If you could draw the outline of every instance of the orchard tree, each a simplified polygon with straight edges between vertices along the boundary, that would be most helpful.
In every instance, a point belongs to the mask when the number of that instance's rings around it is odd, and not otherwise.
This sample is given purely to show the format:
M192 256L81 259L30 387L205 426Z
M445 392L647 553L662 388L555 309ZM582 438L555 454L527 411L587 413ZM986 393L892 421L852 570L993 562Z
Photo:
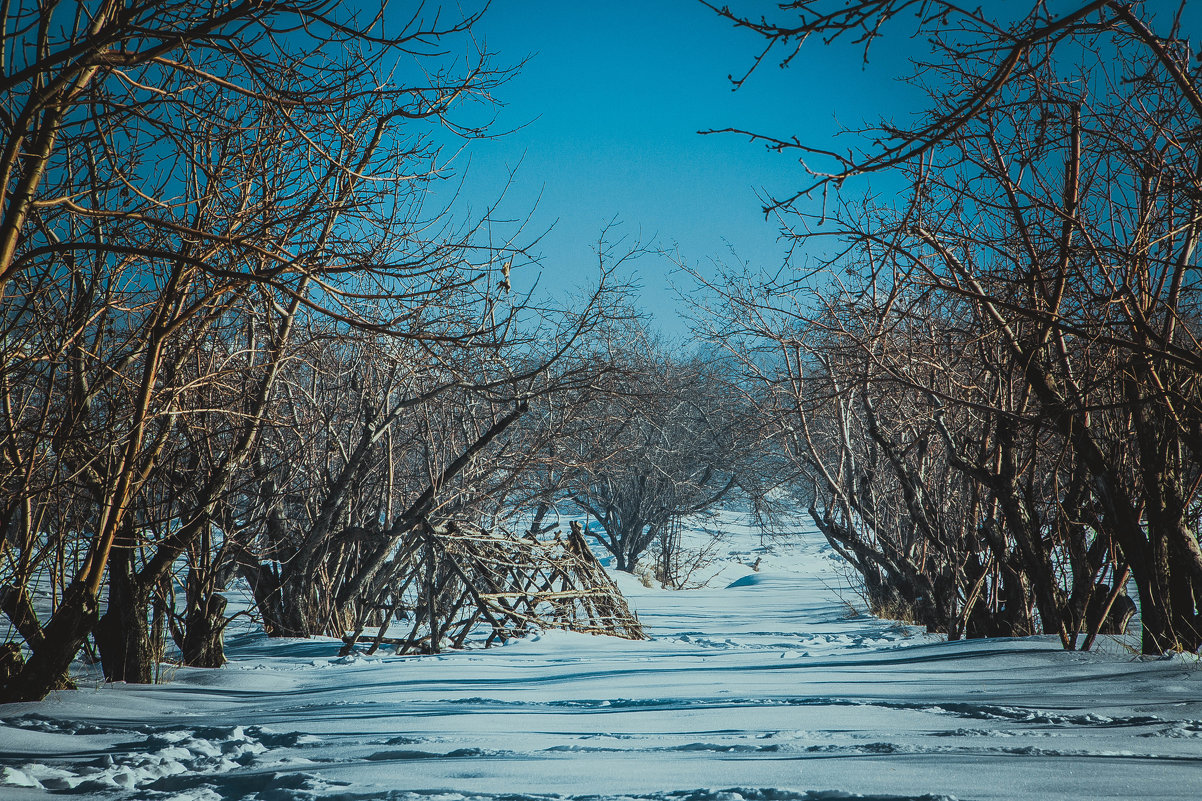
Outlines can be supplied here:
M485 332L486 278L498 258L470 223L457 224L428 202L427 186L444 175L443 145L484 132L456 124L453 111L476 100L487 104L504 74L471 46L472 13L447 24L434 12L396 20L383 12L354 12L341 4L248 2L130 4L116 0L74 4L23 2L6 5L0 143L0 275L3 422L0 472L3 500L2 606L29 655L7 665L0 695L5 700L37 699L64 682L68 666L88 635L96 630L110 678L147 679L147 604L179 557L215 531L223 497L243 479L278 394L281 369L295 355L298 321L310 317L411 342L468 340ZM177 454L181 431L213 428L224 445L211 453ZM246 394L222 413L208 405L236 387ZM459 60L443 55L447 47L468 53ZM463 329L465 302L477 310ZM108 610L99 608L106 580Z
M1009 631L1035 619L1069 648L1090 644L1122 597L1128 574L1138 586L1145 653L1202 647L1202 550L1199 546L1200 397L1198 232L1200 72L1176 22L1155 22L1143 5L1101 0L1054 11L1042 2L1006 18L952 3L887 0L847 4L816 1L782 5L780 19L752 18L723 7L718 12L764 38L766 49L791 59L808 37L855 37L865 44L895 34L903 18L929 38L934 54L915 59L917 81L933 104L914 128L889 126L845 149L771 138L769 147L800 155L806 181L799 192L770 203L800 243L842 242L830 266L852 280L821 292L840 313L824 316L796 306L750 335L761 342L804 343L792 375L839 383L848 413L834 424L864 426L862 455L882 459L902 493L886 505L920 529L953 499L951 487L967 482L977 534L958 543L936 527L921 532L922 556L940 552L962 571L945 594L953 619L971 625L982 598L992 599L977 631L996 631L1002 610ZM845 474L848 441L815 432L819 419L801 407L808 462L826 481L844 521L874 527L860 504L865 493L879 499L879 472ZM833 213L807 211L807 192L838 188L859 175L888 171L910 186L895 205L845 203ZM959 479L930 486L912 481L915 458L933 455ZM907 401L906 427L891 434L879 414L882 392ZM780 300L742 293L726 284L727 309L781 308ZM831 345L818 332L830 332L852 363L822 362ZM848 555L877 563L888 547ZM897 336L917 329L927 342ZM738 328L738 311L724 318Z
M737 496L757 498L763 495L764 476L759 472L759 430L720 361L700 355L681 358L637 328L609 347L608 357L613 363L611 383L592 392L578 414L572 433L563 440L565 467L561 480L565 498L597 520L596 540L613 555L618 569L633 571L641 555L654 543L669 535L681 517L703 513Z

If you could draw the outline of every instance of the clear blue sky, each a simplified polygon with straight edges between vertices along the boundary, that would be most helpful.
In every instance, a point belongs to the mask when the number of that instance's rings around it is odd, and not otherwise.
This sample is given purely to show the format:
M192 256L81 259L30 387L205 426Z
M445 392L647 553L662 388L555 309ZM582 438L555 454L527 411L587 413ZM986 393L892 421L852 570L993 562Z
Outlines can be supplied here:
M528 234L551 229L535 250L541 257L542 284L552 289L581 284L595 276L593 248L606 222L620 220L622 233L645 244L676 250L693 264L737 258L767 269L780 265L786 252L774 224L765 221L757 191L791 193L804 177L794 161L734 135L699 136L698 130L736 126L786 135L805 133L825 138L836 128L834 112L842 96L887 96L888 87L871 86L856 57L812 75L765 68L737 93L726 76L749 67L756 43L694 0L578 2L543 0L495 0L476 32L505 63L531 57L520 73L497 93L504 106L497 124L503 128L526 126L501 139L473 145L468 186L471 195L484 200L515 166L518 170L505 207L517 215L538 203ZM669 260L648 256L637 263L644 305L670 334L684 329L674 313Z
M875 47L866 69L855 47L822 48L815 40L788 71L766 62L743 88L733 93L727 75L746 71L760 41L733 28L695 0L495 0L476 31L503 64L530 58L520 73L498 92L501 129L525 126L506 137L473 145L466 196L481 204L493 196L513 168L518 170L504 208L512 215L525 215L538 200L528 235L552 229L536 248L544 287L559 289L583 284L595 275L593 248L604 225L615 218L623 223L622 232L647 244L678 251L693 265L738 258L764 270L780 266L785 250L774 224L764 219L756 192L788 196L807 178L792 156L768 153L762 146L733 135L699 136L698 130L731 126L804 139L822 146L839 127L905 114L922 101L913 90L892 79L906 70L899 54L911 44L896 36ZM670 335L682 333L667 260L649 257L638 263L644 306ZM1147 4L1162 14L1177 7L1176 0L1156 0Z

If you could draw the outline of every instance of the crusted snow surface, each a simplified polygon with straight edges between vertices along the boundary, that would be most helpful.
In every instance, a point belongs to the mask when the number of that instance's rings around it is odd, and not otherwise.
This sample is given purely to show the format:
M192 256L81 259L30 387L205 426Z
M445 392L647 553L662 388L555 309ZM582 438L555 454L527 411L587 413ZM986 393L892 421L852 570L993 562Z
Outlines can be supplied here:
M0 800L17 801L58 797L192 801L272 801L386 799L400 801L825 801L829 799L1196 798L1202 785L1202 671L1195 658L1140 659L1123 641L1108 639L1093 653L1065 653L1052 638L950 642L863 613L838 559L812 530L765 541L734 512L719 521L728 533L723 559L710 567L707 588L677 592L647 587L631 575L617 576L652 637L643 642L548 631L498 648L420 657L358 654L339 659L336 640L271 640L249 631L228 641L229 666L220 670L179 669L158 686L111 685L57 693L43 703L0 705Z

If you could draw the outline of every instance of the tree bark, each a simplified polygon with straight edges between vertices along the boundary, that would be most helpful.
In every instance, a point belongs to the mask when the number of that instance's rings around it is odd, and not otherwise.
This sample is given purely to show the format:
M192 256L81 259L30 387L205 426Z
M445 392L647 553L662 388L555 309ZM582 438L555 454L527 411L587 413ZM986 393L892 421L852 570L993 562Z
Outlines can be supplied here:
M156 665L162 649L155 641L148 618L149 594L135 579L133 568L133 548L126 544L114 548L109 563L109 593L107 610L96 626L95 637L106 681L145 684L154 683Z

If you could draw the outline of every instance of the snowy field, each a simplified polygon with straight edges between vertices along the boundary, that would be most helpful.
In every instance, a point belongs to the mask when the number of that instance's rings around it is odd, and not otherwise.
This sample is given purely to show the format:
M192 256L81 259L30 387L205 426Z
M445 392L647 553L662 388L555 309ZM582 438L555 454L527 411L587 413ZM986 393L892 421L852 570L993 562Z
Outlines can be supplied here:
M299 799L526 800L549 798L788 801L796 799L1197 798L1202 794L1202 668L1196 658L1141 659L1111 639L1096 653L1065 653L1049 638L946 643L910 629L855 613L838 560L813 533L768 545L728 514L725 556L708 588L678 592L650 589L625 575L621 582L653 639L639 642L551 632L502 647L427 657L336 657L339 644L329 640L275 641L247 633L229 638L230 666L218 671L179 669L160 686L92 686L55 695L44 703L0 706L0 800L17 801L65 795L88 798L295 801Z

